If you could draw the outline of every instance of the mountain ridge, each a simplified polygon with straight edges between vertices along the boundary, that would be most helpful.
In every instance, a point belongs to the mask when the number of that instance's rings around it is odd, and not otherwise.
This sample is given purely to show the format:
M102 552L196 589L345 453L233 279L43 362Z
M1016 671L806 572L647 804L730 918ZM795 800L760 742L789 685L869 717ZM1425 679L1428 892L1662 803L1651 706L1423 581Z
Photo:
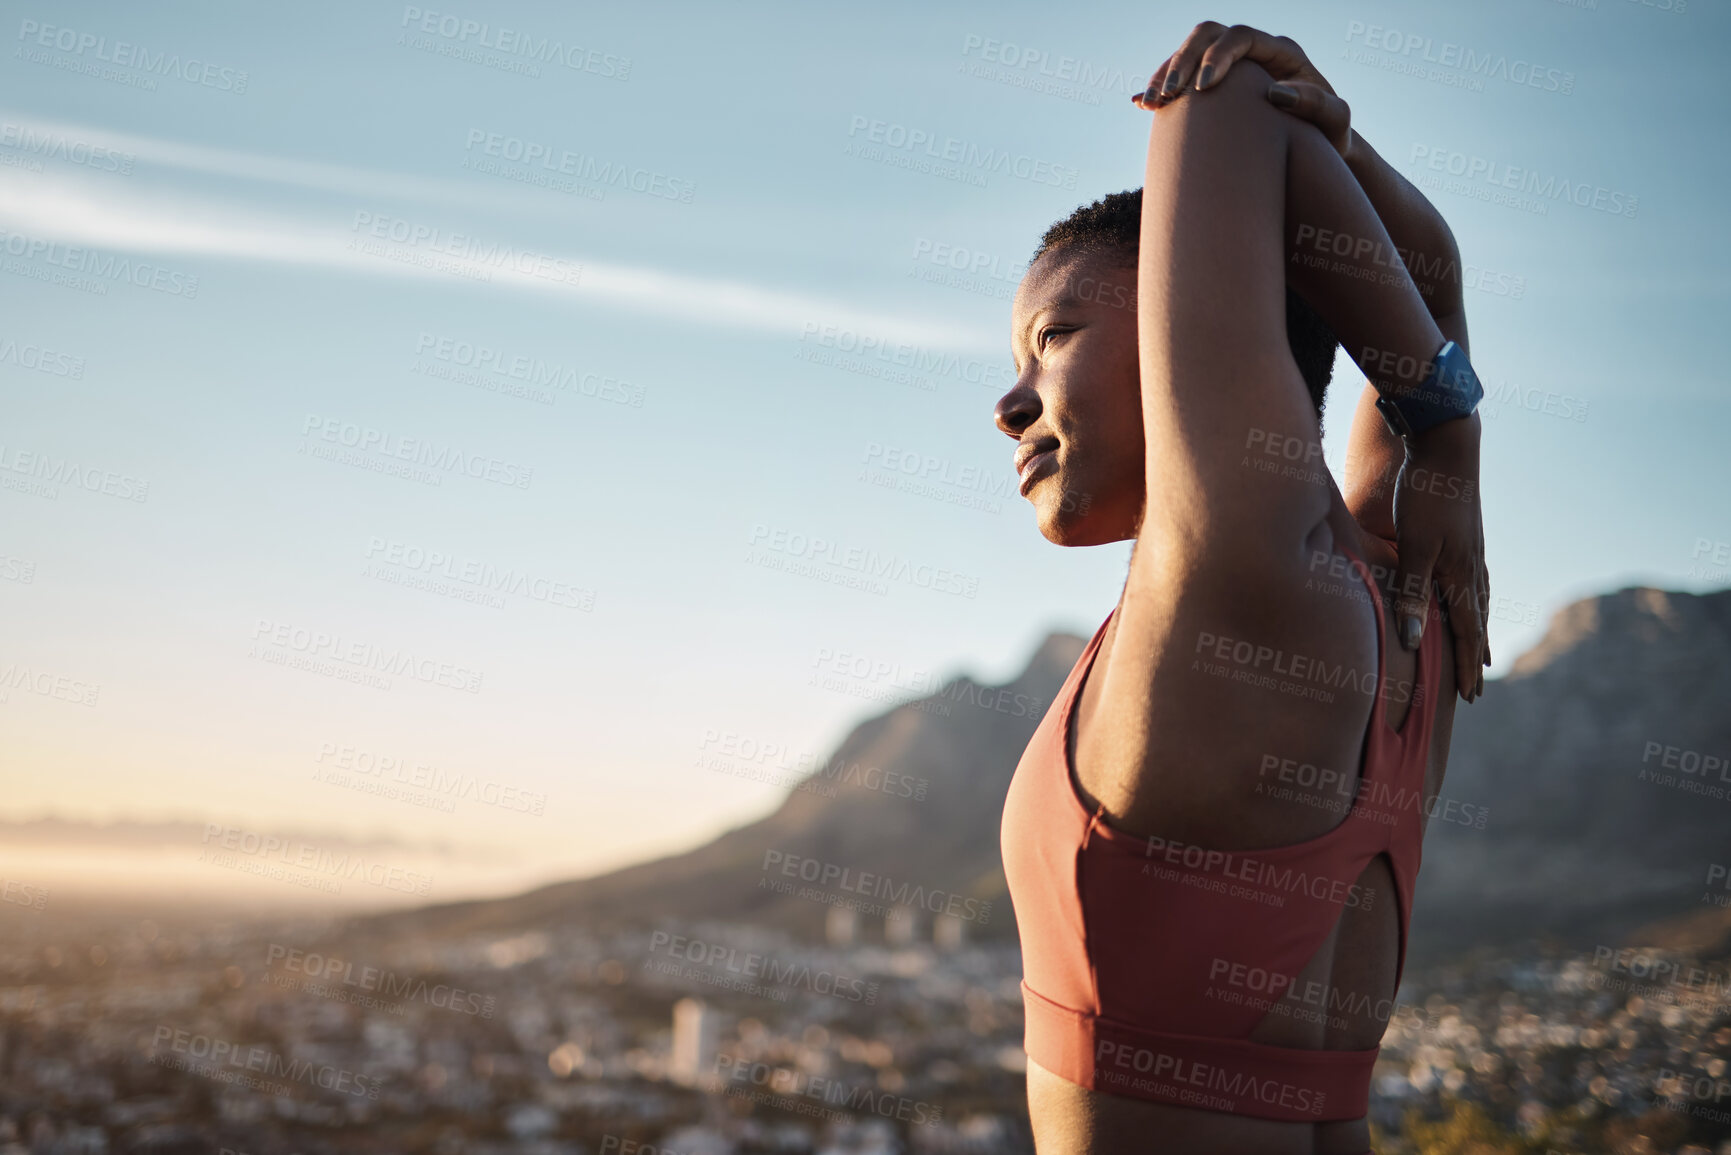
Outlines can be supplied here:
M1539 641L1457 718L1443 796L1489 808L1485 829L1432 820L1415 905L1410 952L1423 958L1539 934L1587 946L1640 932L1699 942L1731 940L1731 913L1702 908L1695 883L1716 860L1731 860L1720 833L1731 814L1731 772L1721 798L1706 798L1641 774L1663 760L1663 750L1731 751L1731 590L1695 594L1638 586L1578 600L1554 613ZM953 677L938 692L867 718L850 730L825 765L861 765L928 781L928 792L918 800L843 783L828 797L802 783L773 812L684 852L511 896L395 912L368 920L372 929L451 934L505 932L571 920L603 926L695 917L733 919L820 937L829 900L853 901L854 892L804 885L776 891L791 861L826 878L888 880L894 894L961 896L988 912L968 925L969 934L1000 938L1014 932L996 836L1005 790L1026 743L1086 644L1076 635L1053 631L1037 646L1020 675L999 687Z

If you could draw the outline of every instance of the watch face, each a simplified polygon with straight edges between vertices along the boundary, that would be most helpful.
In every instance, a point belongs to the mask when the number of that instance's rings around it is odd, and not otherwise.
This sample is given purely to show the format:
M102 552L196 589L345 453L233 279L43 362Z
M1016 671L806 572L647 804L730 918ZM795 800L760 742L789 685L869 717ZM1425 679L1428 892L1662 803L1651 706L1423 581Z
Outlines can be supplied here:
M1462 416L1471 412L1483 398L1483 388L1469 360L1451 341L1446 349L1439 376L1441 383L1457 400L1456 407L1462 410Z

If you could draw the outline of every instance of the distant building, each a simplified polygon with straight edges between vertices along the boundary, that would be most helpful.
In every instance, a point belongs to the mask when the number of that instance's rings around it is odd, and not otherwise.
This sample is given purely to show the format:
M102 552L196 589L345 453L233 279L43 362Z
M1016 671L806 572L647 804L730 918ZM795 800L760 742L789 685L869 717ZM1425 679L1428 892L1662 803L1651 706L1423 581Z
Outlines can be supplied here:
M520 1139L540 1139L552 1134L558 1129L559 1115L544 1105L537 1103L520 1103L510 1107L505 1114L505 1128L513 1137Z
M898 907L892 909L885 917L885 933L886 941L893 945L902 946L911 945L914 941L916 930L915 912L910 908Z
M831 906L828 910L826 920L826 940L832 946L848 946L854 943L857 931L857 912L852 908L840 906Z
M668 1134L658 1141L659 1148L653 1147L641 1148L653 1154L658 1149L674 1155L734 1155L736 1144L724 1134L707 1126L694 1125L680 1128Z
M934 943L940 950L953 951L963 947L965 938L965 921L956 915L944 914L934 919L933 936Z
M888 1121L880 1118L833 1123L816 1155L895 1155L900 1149L894 1128Z
M707 1081L714 1071L720 1032L719 1012L708 1007L701 999L685 998L675 1004L673 1011L673 1037L669 1076L676 1082L686 1086L695 1086Z

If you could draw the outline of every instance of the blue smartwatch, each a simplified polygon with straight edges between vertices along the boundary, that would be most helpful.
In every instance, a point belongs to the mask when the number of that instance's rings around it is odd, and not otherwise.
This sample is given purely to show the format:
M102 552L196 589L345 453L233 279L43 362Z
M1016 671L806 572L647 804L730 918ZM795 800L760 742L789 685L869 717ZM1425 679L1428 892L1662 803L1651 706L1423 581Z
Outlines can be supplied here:
M1466 354L1453 340L1446 342L1432 360L1430 370L1422 382L1415 386L1396 386L1388 393L1379 394L1376 405L1389 429L1399 437L1411 437L1444 422L1469 416L1484 397L1484 390Z

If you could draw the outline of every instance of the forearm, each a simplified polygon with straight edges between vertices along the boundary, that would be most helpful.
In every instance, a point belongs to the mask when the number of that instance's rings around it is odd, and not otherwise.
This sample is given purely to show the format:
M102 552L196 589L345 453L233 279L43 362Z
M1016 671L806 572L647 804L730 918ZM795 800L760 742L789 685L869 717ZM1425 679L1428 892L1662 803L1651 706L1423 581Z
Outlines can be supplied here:
M1355 519L1366 532L1393 542L1395 538L1395 488L1410 447L1389 429L1376 407L1378 393L1374 385L1367 384L1359 395L1349 431L1346 455L1340 483L1343 497ZM1462 477L1478 478L1478 445L1482 438L1482 419L1476 411L1450 426L1458 425L1454 445L1461 451L1453 468Z
M1446 221L1424 195L1392 167L1354 130L1345 159L1397 248L1442 335L1470 353L1458 247ZM1368 383L1358 399L1352 420L1346 464L1341 481L1343 495L1360 526L1369 533L1393 542L1395 536L1394 501L1395 481L1405 460L1406 446L1387 427L1375 407L1377 388ZM1478 418L1469 419L1476 431Z
M1350 144L1345 153L1346 163L1381 220L1402 262L1406 265L1431 316L1437 319L1444 336L1467 348L1462 277L1458 246L1444 218L1431 202L1383 158L1356 130L1352 130Z
M1359 162L1372 167L1368 185L1332 146L1322 151L1322 134L1307 126L1294 131L1307 148L1296 148L1288 174L1287 241L1289 246L1288 285L1331 326L1340 343L1380 393L1418 385L1429 359L1449 336L1409 268L1415 213L1384 211L1402 201L1396 182L1406 183L1379 159ZM1446 226L1413 189L1451 245ZM1405 233L1397 235L1388 228L1391 215L1396 225L1407 224ZM1381 205L1371 197L1373 191L1382 197Z

